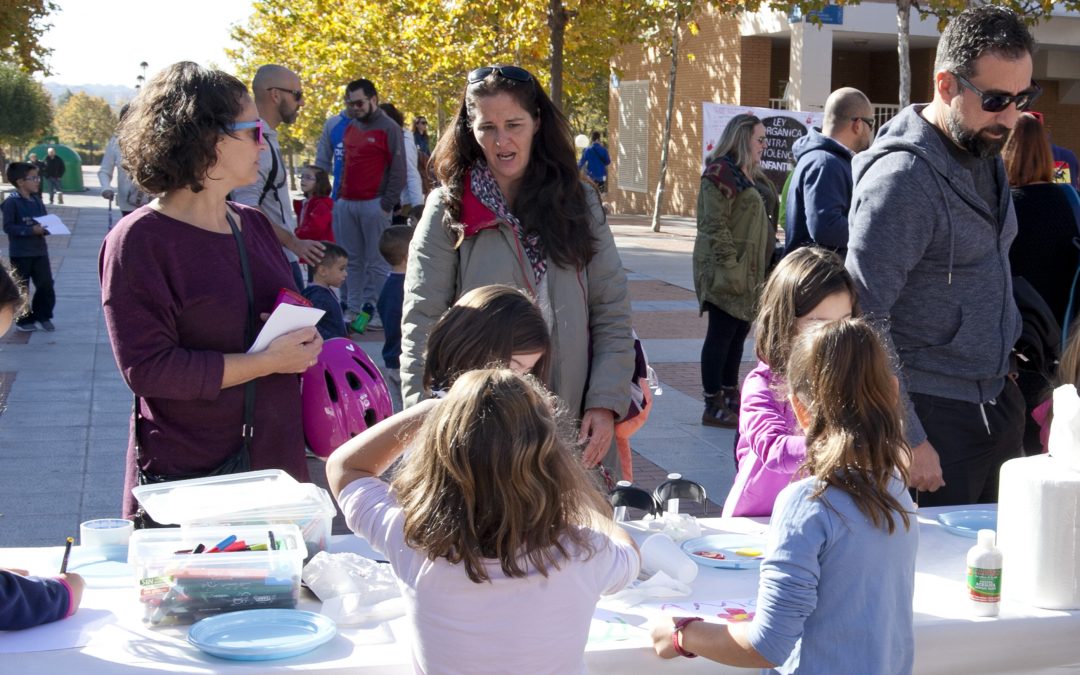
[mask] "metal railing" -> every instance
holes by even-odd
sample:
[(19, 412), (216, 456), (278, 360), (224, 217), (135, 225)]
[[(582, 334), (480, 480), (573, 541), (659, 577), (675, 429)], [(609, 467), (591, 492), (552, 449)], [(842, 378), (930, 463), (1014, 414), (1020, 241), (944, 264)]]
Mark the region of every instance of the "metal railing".
[[(879, 128), (885, 123), (898, 114), (901, 107), (897, 104), (888, 104), (872, 103), (872, 115), (875, 121), (875, 129)], [(783, 98), (769, 98), (769, 109), (790, 110), (790, 104)]]

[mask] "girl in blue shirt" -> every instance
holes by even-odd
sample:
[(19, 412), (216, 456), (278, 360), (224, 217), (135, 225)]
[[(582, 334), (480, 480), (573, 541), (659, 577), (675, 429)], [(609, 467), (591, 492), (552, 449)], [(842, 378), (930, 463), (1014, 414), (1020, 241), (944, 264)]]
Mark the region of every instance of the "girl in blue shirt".
[(905, 441), (897, 383), (884, 350), (872, 328), (859, 319), (842, 319), (806, 333), (794, 347), (787, 368), (788, 393), (799, 424), (806, 433), (807, 458), (802, 470), (803, 479), (788, 486), (778, 496), (760, 574), (757, 611), (751, 623), (729, 625), (706, 623), (699, 617), (680, 618), (653, 629), (654, 647), (662, 658), (699, 655), (734, 666), (770, 668), (779, 673), (911, 673), (914, 653), (912, 596), (918, 535), (913, 518), (914, 506), (905, 487), (910, 450)]

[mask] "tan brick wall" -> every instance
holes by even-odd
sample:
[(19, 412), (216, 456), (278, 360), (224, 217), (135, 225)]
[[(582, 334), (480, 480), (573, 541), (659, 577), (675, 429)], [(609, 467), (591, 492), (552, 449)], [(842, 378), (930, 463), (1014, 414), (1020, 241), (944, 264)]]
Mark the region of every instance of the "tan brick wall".
[[(696, 36), (684, 31), (681, 46), (664, 201), (662, 212), (668, 214), (694, 215), (700, 176), (702, 101), (767, 107), (770, 92), (772, 52), (772, 40), (766, 37), (740, 39), (737, 21), (712, 15), (699, 17), (699, 31)], [(650, 84), (649, 101), (649, 149), (648, 192), (642, 193), (618, 190), (616, 170), (609, 173), (609, 200), (614, 211), (620, 213), (652, 213), (659, 170), (661, 148), (667, 101), (670, 64), (666, 50), (646, 49), (638, 45), (628, 46), (612, 63), (621, 81), (649, 80)], [(609, 110), (609, 134), (613, 155), (618, 143), (619, 100), (617, 89), (612, 89)]]

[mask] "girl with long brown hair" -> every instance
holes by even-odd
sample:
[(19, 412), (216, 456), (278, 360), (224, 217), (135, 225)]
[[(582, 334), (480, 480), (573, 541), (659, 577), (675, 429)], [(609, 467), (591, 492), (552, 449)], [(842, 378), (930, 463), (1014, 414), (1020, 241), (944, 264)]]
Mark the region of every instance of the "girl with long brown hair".
[[(414, 658), (419, 672), (490, 672), (493, 663), (503, 672), (538, 673), (585, 673), (583, 657), (590, 621), (600, 595), (616, 592), (637, 576), (640, 561), (632, 540), (610, 520), (610, 511), (561, 437), (552, 398), (533, 378), (524, 378), (507, 369), (485, 369), (460, 374), (444, 399), (427, 399), (368, 429), (335, 451), (326, 465), (329, 483), (351, 528), (387, 558), (403, 589), (415, 633)], [(378, 478), (409, 446), (413, 447), (389, 485)]]
[(918, 539), (912, 500), (906, 488), (910, 451), (904, 437), (899, 390), (885, 351), (873, 329), (860, 319), (842, 319), (808, 332), (793, 350), (788, 361), (787, 380), (794, 412), (806, 434), (807, 452), (803, 478), (784, 489), (777, 499), (760, 576), (756, 615), (751, 623), (726, 625), (702, 623), (698, 617), (681, 618), (653, 629), (654, 647), (663, 658), (696, 654), (732, 665), (794, 671), (802, 664), (822, 673), (911, 673), (914, 658), (913, 609), (914, 570)]

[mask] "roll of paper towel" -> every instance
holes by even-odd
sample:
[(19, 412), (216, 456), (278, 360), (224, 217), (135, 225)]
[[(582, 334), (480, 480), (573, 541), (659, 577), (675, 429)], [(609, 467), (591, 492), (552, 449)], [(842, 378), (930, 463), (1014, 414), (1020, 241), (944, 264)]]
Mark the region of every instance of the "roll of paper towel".
[(1002, 466), (1000, 475), (998, 515), (998, 546), (1003, 555), (1002, 592), (1006, 598), (1042, 608), (1067, 610), (1080, 609), (1080, 477), (1080, 473), (1060, 458), (1044, 455), (1009, 460)]

